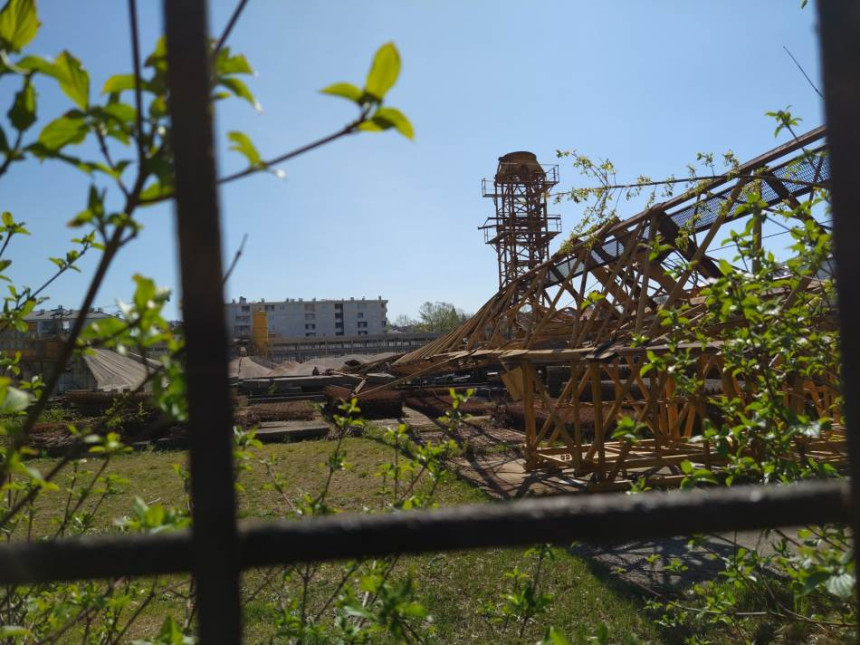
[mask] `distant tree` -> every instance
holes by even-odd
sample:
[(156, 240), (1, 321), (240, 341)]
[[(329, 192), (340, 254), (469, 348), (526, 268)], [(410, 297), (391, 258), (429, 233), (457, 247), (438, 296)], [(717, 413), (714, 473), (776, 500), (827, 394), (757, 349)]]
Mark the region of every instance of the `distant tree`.
[(451, 331), (471, 316), (462, 310), (456, 308), (453, 304), (444, 302), (433, 302), (426, 301), (419, 309), (418, 313), (420, 318), (420, 323), (416, 326), (424, 331), (442, 333)]
[(391, 324), (392, 328), (402, 331), (411, 331), (418, 325), (418, 321), (405, 314), (398, 315)]

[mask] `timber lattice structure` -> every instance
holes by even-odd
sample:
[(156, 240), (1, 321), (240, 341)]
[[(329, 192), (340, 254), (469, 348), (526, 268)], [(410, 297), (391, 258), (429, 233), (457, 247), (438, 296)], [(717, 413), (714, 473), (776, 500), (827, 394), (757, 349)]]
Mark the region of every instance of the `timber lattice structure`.
[[(701, 385), (695, 393), (680, 394), (672, 372), (643, 368), (651, 358), (671, 352), (659, 313), (687, 304), (684, 316), (693, 322), (704, 314), (707, 305), (700, 293), (708, 281), (723, 276), (718, 261), (708, 253), (722, 228), (724, 236), (732, 224), (749, 217), (743, 198), (753, 183), (768, 211), (784, 205), (794, 208), (817, 187), (828, 186), (830, 171), (823, 126), (737, 167), (735, 172), (717, 177), (623, 221), (608, 221), (586, 239), (575, 240), (543, 263), (518, 276), (507, 275), (500, 289), (471, 319), (447, 335), (397, 359), (389, 367), (404, 380), (437, 372), (498, 366), (511, 399), (523, 405), (526, 468), (562, 468), (589, 479), (592, 490), (626, 488), (635, 477), (670, 486), (683, 477), (678, 465), (687, 459), (704, 468), (717, 469), (726, 462), (704, 441), (693, 439), (713, 412), (708, 403), (712, 396), (735, 397), (748, 404), (756, 393), (722, 369), (720, 329), (709, 330), (709, 341), (682, 348), (693, 356), (693, 376)], [(783, 387), (791, 409), (833, 419), (832, 430), (806, 442), (798, 449), (820, 461), (839, 464), (845, 460), (844, 435), (837, 407), (836, 378), (810, 379), (799, 376)], [(640, 442), (612, 441), (612, 431), (625, 415), (648, 433)], [(821, 281), (810, 276), (799, 287), (806, 290), (821, 290)], [(835, 312), (827, 311), (820, 323), (835, 328)], [(755, 228), (759, 245), (762, 238), (760, 220)], [(798, 294), (784, 293), (786, 304)]]

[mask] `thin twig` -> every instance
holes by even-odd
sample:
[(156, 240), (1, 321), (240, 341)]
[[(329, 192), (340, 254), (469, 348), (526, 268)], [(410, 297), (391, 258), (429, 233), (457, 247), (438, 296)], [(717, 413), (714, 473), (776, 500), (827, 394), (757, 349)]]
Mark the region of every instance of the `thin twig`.
[[(274, 166), (345, 136), (352, 134), (357, 131), (359, 125), (365, 121), (366, 117), (365, 111), (360, 118), (334, 133), (289, 152), (241, 171), (216, 180), (218, 184), (222, 184), (246, 177), (268, 169)], [(139, 200), (140, 205), (151, 205), (172, 199), (172, 194)]]
[(813, 82), (800, 64), (787, 47), (783, 45), (783, 48), (798, 68), (812, 88), (818, 94), (820, 98), (824, 99), (822, 92), (819, 89)]
[[(595, 192), (639, 188), (685, 183), (689, 183), (735, 179), (766, 179), (770, 178), (756, 175), (730, 173), (721, 175), (701, 176), (650, 181), (638, 183), (618, 184), (607, 184), (596, 187), (590, 187), (582, 189)], [(819, 188), (823, 189), (828, 187), (826, 183), (790, 178), (784, 180), (784, 183), (793, 184), (810, 188)], [(572, 195), (573, 191), (550, 192), (547, 197), (560, 197)]]
[(132, 614), (126, 624), (113, 641), (113, 643), (120, 643), (123, 637), (135, 621), (140, 614), (156, 596), (156, 589), (159, 579), (156, 577), (153, 581), (149, 592), (141, 603)]
[(0, 166), (0, 176), (2, 176), (6, 173), (12, 162), (18, 159), (18, 155), (20, 152), (20, 147), (24, 132), (19, 130), (15, 143), (12, 148), (5, 153), (6, 157), (4, 161)]
[(331, 604), (337, 597), (345, 585), (358, 568), (360, 564), (357, 560), (351, 564), (351, 565), (345, 572), (340, 581), (321, 608), (318, 610), (313, 619), (314, 622), (318, 622)]
[(224, 274), (222, 281), (222, 285), (226, 284), (228, 280), (236, 266), (243, 252), (244, 247), (248, 237), (248, 233), (245, 233), (237, 250), (227, 270)]
[(7, 316), (21, 310), (28, 301), (37, 299), (38, 295), (42, 292), (64, 273), (71, 269), (78, 260), (80, 260), (91, 246), (88, 244), (83, 247), (78, 256), (74, 261), (59, 269), (45, 282), (34, 292), (29, 292), (25, 291), (18, 299), (14, 307), (12, 307), (6, 315), (7, 319), (0, 326), (0, 335), (12, 326), (12, 322)]
[(140, 54), (136, 0), (128, 0), (133, 62), (134, 72), (135, 94), (137, 136), (135, 137), (138, 153), (140, 166), (143, 167), (146, 157), (144, 142), (143, 119), (142, 84), (140, 62)]
[(233, 13), (224, 31), (217, 42), (213, 55), (216, 56), (220, 52), (233, 29), (245, 7), (248, 1), (249, 0), (240, 0)]
[(360, 118), (334, 133), (267, 161), (262, 162), (260, 167), (255, 166), (222, 178), (218, 179), (217, 183), (221, 184), (230, 182), (247, 176), (281, 163), (333, 141), (344, 136), (354, 133), (358, 127), (364, 120), (364, 114)]
[(0, 248), (0, 257), (1, 259), (6, 250), (11, 239), (14, 235), (14, 232), (10, 231), (6, 236), (3, 243), (2, 248)]
[[(99, 469), (89, 482), (84, 491), (79, 494), (78, 500), (70, 512), (68, 505), (65, 512), (63, 520), (59, 527), (55, 537), (59, 537), (64, 535), (65, 531), (68, 526), (71, 519), (81, 508), (87, 499), (103, 473), (109, 464), (111, 455), (109, 453), (101, 463)], [(70, 488), (70, 499), (74, 492), (73, 485)]]
[(116, 180), (119, 187), (127, 199), (129, 193), (119, 173), (108, 148), (104, 134), (101, 130), (101, 126), (94, 129), (99, 146), (103, 156), (110, 169), (116, 173)]

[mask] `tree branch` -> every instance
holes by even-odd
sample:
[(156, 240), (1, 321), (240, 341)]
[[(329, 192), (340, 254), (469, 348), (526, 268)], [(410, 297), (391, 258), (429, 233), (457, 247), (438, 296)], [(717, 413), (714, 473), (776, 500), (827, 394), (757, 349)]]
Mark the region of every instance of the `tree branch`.
[(213, 53), (213, 57), (217, 57), (217, 55), (223, 47), (244, 9), (247, 4), (248, 0), (240, 0), (235, 9), (224, 31), (220, 37)]
[(236, 266), (243, 252), (244, 247), (248, 237), (246, 232), (243, 237), (239, 247), (236, 252), (227, 270), (224, 274), (222, 281), (222, 285), (226, 284), (228, 280)]
[[(250, 167), (241, 171), (216, 180), (218, 184), (223, 184), (252, 175), (265, 170), (345, 136), (355, 133), (360, 125), (366, 120), (367, 111), (364, 111), (360, 118), (334, 133), (279, 156), (255, 166)], [(172, 199), (174, 195), (170, 195), (138, 200), (140, 205), (151, 205)]]
[(136, 0), (128, 0), (133, 62), (134, 71), (137, 136), (135, 137), (139, 158), (139, 162), (142, 167), (146, 158), (144, 143), (143, 120), (143, 107), (141, 81), (140, 54)]
[(793, 55), (788, 48), (783, 45), (783, 48), (795, 64), (806, 79), (807, 81), (820, 98), (824, 99), (822, 92), (819, 89), (812, 81), (803, 68)]

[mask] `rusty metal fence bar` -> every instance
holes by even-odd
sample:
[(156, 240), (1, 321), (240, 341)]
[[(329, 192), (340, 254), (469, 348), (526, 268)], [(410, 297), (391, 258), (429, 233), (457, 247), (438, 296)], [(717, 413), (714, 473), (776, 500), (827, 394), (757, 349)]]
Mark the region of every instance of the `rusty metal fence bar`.
[(191, 563), (196, 590), (200, 640), (204, 643), (232, 643), (241, 640), (241, 608), (239, 586), (239, 548), (235, 512), (236, 507), (232, 457), (232, 414), (228, 375), (228, 340), (224, 310), (222, 253), (211, 104), (210, 48), (206, 0), (163, 0), (167, 52), (171, 143), (174, 151), (176, 216), (180, 255), (183, 316), (186, 340), (186, 369), (190, 430), (190, 468), (193, 529)]
[[(712, 491), (676, 492), (629, 496), (615, 494), (566, 496), (501, 503), (464, 505), (436, 511), (372, 515), (344, 515), (299, 521), (263, 523), (240, 530), (241, 552), (239, 564), (242, 568), (313, 561), (374, 557), (396, 553), (417, 553), (533, 544), (536, 535), (544, 536), (545, 541), (564, 545), (573, 541), (607, 543), (697, 533), (850, 521), (850, 486), (843, 482), (821, 482), (782, 487), (743, 487)], [(0, 584), (28, 584), (60, 579), (105, 578), (187, 572), (193, 543), (188, 532), (164, 535), (88, 538), (8, 546), (0, 550)]]
[[(860, 475), (860, 434), (857, 429), (860, 418), (860, 118), (860, 3), (853, 0), (820, 0), (817, 2), (824, 83), (826, 121), (828, 125), (831, 162), (831, 202), (834, 224), (833, 233), (841, 351), (842, 387), (849, 453), (849, 465), (853, 496), (852, 521), (855, 563), (860, 563)], [(860, 585), (855, 584), (855, 593), (860, 608)]]
[(860, 121), (860, 6), (852, 0), (824, 0), (819, 4), (829, 139), (833, 170), (832, 186), (843, 359), (843, 379), (851, 454), (852, 482), (803, 483), (786, 487), (759, 487), (633, 496), (601, 495), (530, 500), (388, 515), (334, 517), (297, 522), (264, 524), (238, 531), (235, 520), (225, 333), (222, 310), (220, 240), (208, 81), (208, 60), (205, 0), (164, 0), (164, 10), (168, 47), (173, 145), (176, 159), (177, 209), (181, 255), (184, 317), (187, 331), (194, 531), (167, 535), (103, 537), (8, 545), (0, 547), (0, 584), (25, 584), (58, 580), (193, 572), (199, 604), (199, 634), (203, 643), (229, 643), (241, 640), (238, 577), (241, 568), (304, 561), (525, 544), (540, 536), (543, 541), (563, 543), (571, 540), (614, 541), (703, 532), (850, 521), (860, 530), (860, 440), (853, 420), (860, 417), (860, 257)]

